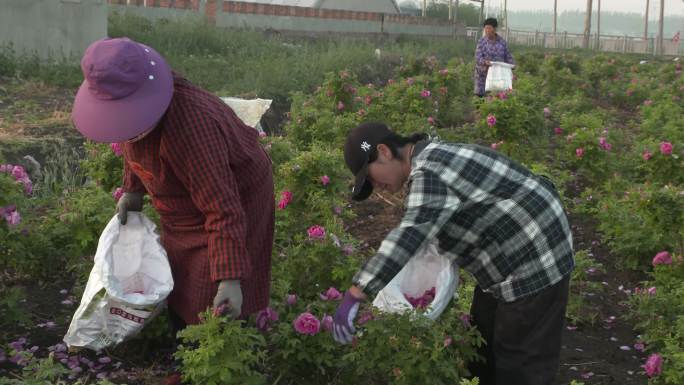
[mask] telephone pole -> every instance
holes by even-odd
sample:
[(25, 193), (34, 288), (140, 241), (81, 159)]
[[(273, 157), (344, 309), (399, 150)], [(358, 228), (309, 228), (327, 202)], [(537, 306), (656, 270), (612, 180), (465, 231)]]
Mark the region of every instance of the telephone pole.
[(658, 40), (657, 53), (661, 55), (663, 54), (663, 44), (664, 22), (664, 0), (660, 0), (660, 16), (658, 30), (659, 28), (658, 36)]
[(554, 48), (558, 48), (557, 39), (557, 0), (554, 0), (554, 9), (553, 28), (553, 34)]
[(587, 6), (586, 10), (584, 26), (583, 47), (585, 49), (589, 48), (590, 39), (591, 23), (592, 4), (592, 0), (587, 0)]
[(596, 49), (600, 51), (600, 36), (601, 16), (601, 0), (597, 0), (597, 28), (596, 45)]
[(649, 10), (650, 0), (646, 0), (646, 6), (644, 22), (644, 40), (648, 41), (648, 30), (649, 14)]

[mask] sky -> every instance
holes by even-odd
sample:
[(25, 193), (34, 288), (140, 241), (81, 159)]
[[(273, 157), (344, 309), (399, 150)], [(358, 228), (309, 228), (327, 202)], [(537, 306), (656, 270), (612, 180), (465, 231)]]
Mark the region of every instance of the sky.
[[(646, 0), (601, 0), (601, 11), (629, 12), (638, 13), (643, 14), (645, 12)], [(507, 6), (509, 10), (546, 10), (553, 11), (553, 0), (507, 0)], [(580, 10), (584, 11), (586, 8), (586, 0), (558, 0), (558, 12), (569, 10)], [(684, 15), (684, 1), (680, 0), (665, 0), (665, 15)], [(649, 18), (657, 18), (659, 14), (659, 10), (660, 0), (650, 0), (650, 5)], [(485, 0), (486, 5), (493, 8), (503, 7), (504, 0)], [(593, 0), (593, 10), (597, 9), (598, 0)], [(460, 0), (464, 3), (471, 3), (467, 0)]]

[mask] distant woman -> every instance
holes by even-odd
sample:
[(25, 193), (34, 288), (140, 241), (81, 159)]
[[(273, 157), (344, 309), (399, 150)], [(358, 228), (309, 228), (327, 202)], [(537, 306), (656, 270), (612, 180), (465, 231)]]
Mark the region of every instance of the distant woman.
[(499, 22), (494, 18), (489, 18), (484, 21), (484, 36), (478, 42), (475, 54), (475, 60), (476, 62), (474, 83), (475, 81), (475, 95), (482, 97), (485, 93), (485, 84), (488, 70), (492, 61), (496, 61), (505, 62), (511, 64), (515, 64), (506, 42), (501, 36), (495, 32)]

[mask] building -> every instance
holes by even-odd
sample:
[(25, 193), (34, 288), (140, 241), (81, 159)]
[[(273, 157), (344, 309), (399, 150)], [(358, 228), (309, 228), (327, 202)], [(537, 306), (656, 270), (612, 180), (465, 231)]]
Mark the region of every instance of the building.
[(395, 0), (231, 0), (233, 1), (277, 5), (301, 7), (324, 9), (341, 10), (364, 12), (375, 12), (389, 14), (400, 14), (400, 9)]

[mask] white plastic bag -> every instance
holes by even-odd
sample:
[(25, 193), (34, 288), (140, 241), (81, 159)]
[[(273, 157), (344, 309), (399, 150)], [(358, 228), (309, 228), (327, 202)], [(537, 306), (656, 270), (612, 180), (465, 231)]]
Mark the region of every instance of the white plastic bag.
[(272, 99), (246, 99), (231, 97), (221, 97), (222, 101), (230, 106), (239, 118), (247, 125), (256, 129), (258, 133), (264, 132), (260, 122), (261, 118), (269, 109), (272, 103)]
[(83, 347), (98, 351), (106, 347), (118, 344), (126, 339), (135, 335), (165, 306), (165, 300), (173, 287), (173, 279), (165, 250), (161, 246), (154, 224), (140, 212), (128, 212), (127, 225), (120, 225), (118, 218), (114, 216), (105, 228), (99, 240), (92, 270), (80, 304), (74, 315), (64, 339), (68, 347)]
[(435, 287), (435, 297), (423, 315), (433, 320), (437, 319), (446, 308), (454, 295), (458, 282), (458, 268), (446, 257), (439, 253), (435, 244), (430, 244), (411, 259), (397, 275), (378, 293), (373, 302), (373, 306), (382, 311), (393, 313), (403, 312), (413, 308), (409, 301), (405, 298), (404, 294), (416, 297), (422, 296), (425, 291)]
[(494, 92), (505, 91), (512, 89), (512, 80), (513, 78), (512, 69), (515, 65), (503, 62), (492, 61), (487, 73), (485, 85), (485, 91), (490, 91)]

